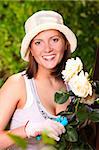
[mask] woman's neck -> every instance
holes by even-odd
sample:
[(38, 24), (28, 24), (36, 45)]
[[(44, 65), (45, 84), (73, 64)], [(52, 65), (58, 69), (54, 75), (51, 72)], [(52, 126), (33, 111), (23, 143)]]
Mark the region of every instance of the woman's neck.
[(59, 88), (63, 87), (64, 84), (62, 80), (60, 79), (56, 79), (56, 76), (55, 78), (52, 74), (51, 76), (51, 71), (43, 69), (40, 70), (40, 68), (37, 73), (36, 78), (35, 77), (36, 82), (40, 82), (38, 83), (42, 85), (43, 84), (45, 86), (51, 87), (56, 90), (61, 89)]
[(37, 72), (36, 79), (53, 79), (51, 78), (55, 79), (55, 77), (51, 75), (51, 70), (48, 70), (43, 68), (39, 68)]

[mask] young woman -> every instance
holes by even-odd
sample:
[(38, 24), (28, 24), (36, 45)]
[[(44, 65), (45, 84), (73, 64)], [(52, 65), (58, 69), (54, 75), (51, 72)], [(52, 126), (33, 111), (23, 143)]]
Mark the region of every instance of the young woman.
[[(59, 105), (54, 102), (54, 96), (55, 92), (62, 89), (66, 90), (66, 88), (61, 77), (61, 72), (64, 68), (66, 61), (70, 55), (69, 54), (75, 50), (77, 43), (76, 38), (74, 34), (68, 27), (63, 24), (63, 19), (61, 15), (56, 12), (52, 11), (39, 11), (34, 14), (27, 20), (25, 24), (25, 28), (26, 34), (22, 42), (21, 49), (21, 55), (24, 60), (29, 62), (28, 67), (25, 71), (11, 76), (5, 83), (2, 87), (0, 91), (0, 150), (12, 146), (12, 149), (19, 149), (13, 146), (14, 142), (7, 136), (8, 131), (13, 134), (18, 135), (24, 138), (27, 138), (28, 142), (28, 150), (40, 150), (44, 146), (42, 142), (38, 142), (35, 137), (40, 134), (46, 129), (48, 136), (59, 142), (61, 134), (65, 132), (64, 126), (60, 123), (55, 121), (58, 113), (66, 109), (70, 102), (70, 99), (64, 104)], [(10, 130), (6, 131), (4, 130), (8, 123), (10, 119)]]

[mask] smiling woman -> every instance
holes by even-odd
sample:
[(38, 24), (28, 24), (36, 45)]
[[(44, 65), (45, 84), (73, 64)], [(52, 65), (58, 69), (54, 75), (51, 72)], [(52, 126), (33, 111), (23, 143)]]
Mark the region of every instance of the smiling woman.
[(0, 132), (0, 148), (6, 148), (11, 146), (14, 150), (19, 148), (11, 145), (15, 144), (11, 140), (6, 133), (11, 133), (22, 137), (27, 139), (28, 143), (27, 150), (36, 150), (40, 149), (46, 146), (40, 141), (36, 141), (36, 136), (40, 134), (45, 130), (47, 130), (47, 136), (52, 138), (57, 141), (59, 141), (61, 136), (65, 131), (64, 126), (60, 123), (55, 121), (57, 115), (60, 111), (64, 111), (70, 102), (70, 98), (66, 103), (60, 105), (55, 103), (54, 99), (54, 95), (58, 90), (62, 89), (66, 90), (66, 86), (63, 81), (61, 76), (61, 72), (64, 68), (66, 60), (70, 57), (70, 53), (76, 49), (77, 41), (75, 36), (73, 32), (68, 27), (63, 24), (63, 19), (61, 15), (56, 12), (52, 11), (39, 11), (34, 14), (26, 21), (25, 26), (26, 35), (23, 39), (21, 47), (21, 55), (24, 60), (28, 61), (28, 65), (27, 69), (23, 72), (13, 75), (8, 79), (0, 90), (0, 130), (3, 131), (10, 119), (11, 119), (10, 130), (5, 132)]
[[(43, 63), (45, 67), (45, 68), (52, 67), (48, 69), (51, 69), (52, 74), (54, 74), (58, 77), (60, 78), (62, 69), (64, 67), (65, 63), (65, 62), (70, 56), (70, 45), (68, 41), (64, 35), (60, 32), (57, 30), (50, 29), (48, 30), (43, 31), (38, 34), (37, 35), (33, 40), (31, 40), (29, 47), (30, 52), (29, 57), (30, 62), (28, 66), (27, 73), (28, 77), (30, 78), (36, 75), (37, 71), (38, 64), (35, 60), (41, 55), (42, 61), (43, 59)], [(58, 60), (59, 58), (58, 62), (56, 62), (58, 64), (53, 64), (52, 66), (51, 62), (55, 62), (56, 58), (59, 57)], [(34, 58), (36, 54), (37, 57), (34, 60)], [(61, 59), (61, 57), (62, 58), (62, 62)], [(59, 54), (60, 52), (60, 56)], [(32, 57), (33, 55), (34, 57)], [(61, 64), (60, 62), (61, 61)]]
[(38, 67), (44, 67), (49, 69), (53, 69), (56, 65), (60, 63), (60, 62), (63, 57), (65, 49), (65, 42), (60, 32), (56, 30), (46, 30), (44, 31), (43, 31), (36, 36), (32, 41), (30, 46), (30, 50), (32, 55), (35, 59), (38, 64)]

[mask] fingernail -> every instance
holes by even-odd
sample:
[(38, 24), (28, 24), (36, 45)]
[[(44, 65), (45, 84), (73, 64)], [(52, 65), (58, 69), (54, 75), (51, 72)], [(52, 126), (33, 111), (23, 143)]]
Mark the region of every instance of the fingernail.
[(67, 132), (65, 131), (67, 130), (63, 130), (63, 133)]
[(56, 141), (59, 141), (60, 139), (61, 138), (57, 137)]

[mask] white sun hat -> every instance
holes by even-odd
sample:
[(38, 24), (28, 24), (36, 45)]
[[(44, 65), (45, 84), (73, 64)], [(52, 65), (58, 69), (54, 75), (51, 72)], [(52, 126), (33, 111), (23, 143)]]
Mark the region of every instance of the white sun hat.
[(29, 48), (29, 45), (32, 39), (39, 33), (45, 30), (51, 29), (55, 29), (63, 33), (68, 41), (69, 41), (70, 45), (70, 51), (73, 52), (75, 51), (77, 44), (77, 40), (75, 34), (65, 25), (64, 25), (62, 16), (58, 13), (54, 11), (42, 10), (43, 11), (39, 11), (35, 13), (27, 19), (26, 23), (25, 24), (25, 30), (26, 34), (24, 38), (23, 39), (21, 46), (21, 56), (25, 61), (29, 61), (29, 54), (30, 52), (28, 48)]

